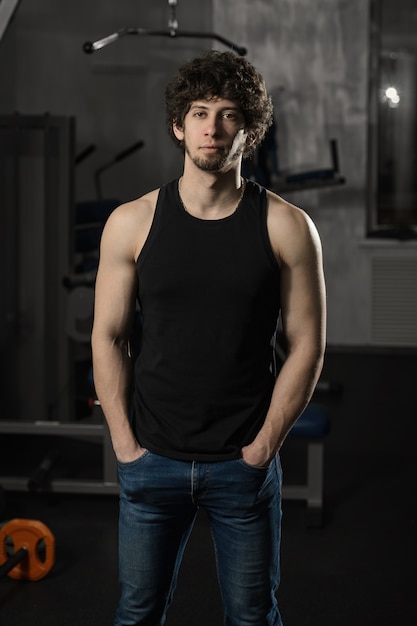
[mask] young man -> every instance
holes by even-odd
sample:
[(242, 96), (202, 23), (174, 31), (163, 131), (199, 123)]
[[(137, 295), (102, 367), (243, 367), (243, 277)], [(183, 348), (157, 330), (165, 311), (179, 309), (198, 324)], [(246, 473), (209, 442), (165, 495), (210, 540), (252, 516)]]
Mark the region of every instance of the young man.
[[(275, 596), (279, 581), (279, 551), (281, 512), (281, 473), (278, 452), (289, 430), (310, 399), (321, 370), (325, 340), (325, 300), (320, 241), (315, 228), (304, 212), (241, 176), (241, 161), (262, 139), (272, 119), (272, 105), (261, 76), (248, 61), (229, 52), (212, 52), (183, 66), (166, 90), (167, 118), (173, 138), (184, 151), (183, 177), (113, 211), (103, 233), (96, 287), (95, 317), (92, 340), (96, 391), (108, 423), (119, 468), (120, 492), (120, 531), (119, 544), (121, 597), (114, 625), (162, 625), (175, 587), (179, 564), (199, 506), (206, 509), (212, 532), (227, 626), (278, 626), (282, 624)], [(271, 343), (280, 313), (288, 345), (288, 356), (275, 381), (271, 365)], [(141, 349), (133, 369), (130, 344), (133, 321), (138, 304), (143, 319)], [(134, 386), (133, 417), (130, 404)]]

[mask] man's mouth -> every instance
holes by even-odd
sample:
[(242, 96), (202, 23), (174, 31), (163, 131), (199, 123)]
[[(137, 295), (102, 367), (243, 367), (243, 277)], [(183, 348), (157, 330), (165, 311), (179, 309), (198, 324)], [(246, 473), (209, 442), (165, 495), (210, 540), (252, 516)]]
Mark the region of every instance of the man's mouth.
[(223, 149), (223, 146), (219, 145), (211, 144), (204, 144), (200, 147), (203, 149), (214, 150), (219, 150)]

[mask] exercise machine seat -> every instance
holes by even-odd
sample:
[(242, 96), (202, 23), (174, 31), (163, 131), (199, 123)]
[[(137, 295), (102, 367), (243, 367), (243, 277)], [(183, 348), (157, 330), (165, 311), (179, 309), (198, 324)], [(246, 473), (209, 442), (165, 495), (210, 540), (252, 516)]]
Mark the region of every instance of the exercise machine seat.
[(292, 427), (289, 434), (290, 436), (306, 438), (323, 438), (330, 432), (330, 419), (326, 407), (311, 402), (306, 408), (299, 418)]
[(307, 470), (306, 481), (302, 484), (286, 484), (284, 475), (284, 482), (282, 494), (284, 499), (305, 500), (307, 507), (307, 525), (312, 526), (322, 526), (324, 518), (324, 442), (330, 431), (330, 416), (327, 408), (319, 404), (311, 403), (306, 408), (289, 432), (289, 437), (306, 442)]

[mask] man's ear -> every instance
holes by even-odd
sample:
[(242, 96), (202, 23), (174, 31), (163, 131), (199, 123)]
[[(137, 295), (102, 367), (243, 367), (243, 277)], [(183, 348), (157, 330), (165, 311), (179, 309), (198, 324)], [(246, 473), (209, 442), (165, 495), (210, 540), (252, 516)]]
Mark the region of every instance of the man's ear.
[(174, 120), (173, 125), (173, 131), (175, 136), (179, 141), (183, 141), (184, 137), (184, 134), (182, 126), (181, 128)]

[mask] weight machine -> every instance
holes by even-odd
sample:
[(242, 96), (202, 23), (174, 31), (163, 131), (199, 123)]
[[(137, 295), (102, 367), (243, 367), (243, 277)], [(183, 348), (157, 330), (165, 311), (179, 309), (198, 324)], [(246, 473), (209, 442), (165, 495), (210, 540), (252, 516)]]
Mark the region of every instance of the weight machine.
[(216, 33), (196, 31), (185, 31), (179, 30), (178, 20), (176, 14), (177, 4), (177, 0), (168, 0), (170, 15), (168, 22), (168, 30), (151, 30), (135, 27), (129, 27), (123, 28), (94, 42), (89, 41), (83, 44), (83, 49), (86, 54), (90, 54), (103, 48), (104, 47), (117, 41), (121, 38), (129, 35), (144, 36), (150, 36), (174, 38), (184, 38), (209, 39), (217, 41), (234, 51), (241, 56), (247, 55), (247, 49)]

